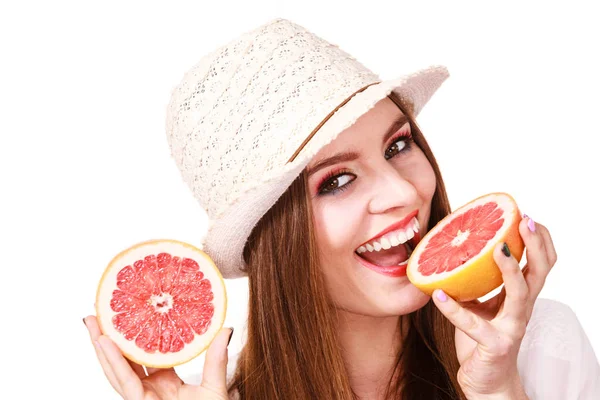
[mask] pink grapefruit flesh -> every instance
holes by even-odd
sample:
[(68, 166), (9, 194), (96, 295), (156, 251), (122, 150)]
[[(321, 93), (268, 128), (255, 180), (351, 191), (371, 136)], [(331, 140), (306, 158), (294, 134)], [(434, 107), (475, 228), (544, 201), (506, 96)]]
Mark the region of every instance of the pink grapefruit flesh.
[(135, 245), (117, 255), (108, 265), (98, 286), (96, 301), (96, 314), (102, 332), (113, 340), (127, 358), (142, 365), (160, 368), (171, 367), (189, 361), (205, 350), (221, 328), (225, 319), (227, 297), (223, 278), (209, 256), (200, 250), (188, 244), (172, 240), (154, 240)]

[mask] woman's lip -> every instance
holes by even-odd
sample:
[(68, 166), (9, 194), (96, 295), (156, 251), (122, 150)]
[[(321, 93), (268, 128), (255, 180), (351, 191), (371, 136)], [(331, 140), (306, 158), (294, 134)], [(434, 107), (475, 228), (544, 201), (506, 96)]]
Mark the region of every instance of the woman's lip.
[(370, 239), (366, 241), (356, 248), (363, 246), (379, 238), (392, 231), (397, 230), (401, 228), (405, 228), (412, 219), (417, 217), (418, 213), (418, 209), (413, 211), (402, 219), (402, 220), (391, 225), (386, 228)]
[(387, 276), (394, 277), (401, 277), (406, 276), (407, 263), (403, 265), (396, 265), (388, 266), (384, 267), (373, 264), (369, 262), (365, 259), (359, 256), (358, 254), (354, 253), (354, 257), (364, 266), (374, 271)]
[[(374, 271), (387, 276), (394, 277), (402, 277), (407, 275), (406, 271), (407, 269), (408, 262), (403, 265), (396, 265), (388, 266), (384, 267), (373, 264), (369, 262), (355, 252), (353, 254), (356, 259), (364, 266)], [(421, 236), (420, 232), (417, 232), (413, 238), (413, 242), (416, 246), (420, 242)]]

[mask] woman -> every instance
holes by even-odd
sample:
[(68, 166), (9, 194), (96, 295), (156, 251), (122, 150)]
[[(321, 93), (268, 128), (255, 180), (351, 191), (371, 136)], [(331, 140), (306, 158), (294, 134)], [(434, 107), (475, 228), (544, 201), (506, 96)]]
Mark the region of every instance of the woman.
[(208, 214), (211, 223), (203, 246), (227, 279), (247, 275), (250, 289), (248, 331), (245, 347), (238, 358), (234, 376), (226, 377), (229, 329), (223, 329), (208, 349), (201, 386), (185, 385), (173, 370), (147, 370), (125, 360), (111, 341), (101, 335), (94, 316), (85, 319), (107, 378), (124, 399), (224, 399), (229, 397), (245, 399), (535, 399), (590, 399), (600, 396), (600, 367), (573, 313), (562, 304), (536, 299), (557, 257), (548, 229), (525, 216), (518, 227), (527, 249), (528, 264), (523, 273), (507, 246), (498, 246), (493, 253), (506, 283), (502, 292), (485, 303), (459, 304), (439, 290), (430, 298), (419, 291), (406, 279), (405, 264), (411, 247), (400, 243), (390, 249), (357, 254), (359, 246), (378, 240), (390, 225), (427, 231), (450, 212), (442, 177), (433, 155), (414, 119), (448, 74), (438, 67), (384, 82), (348, 54), (290, 21), (277, 19), (243, 35), (209, 55), (187, 73), (182, 83), (174, 90), (167, 120), (167, 130), (172, 153), (186, 181)]

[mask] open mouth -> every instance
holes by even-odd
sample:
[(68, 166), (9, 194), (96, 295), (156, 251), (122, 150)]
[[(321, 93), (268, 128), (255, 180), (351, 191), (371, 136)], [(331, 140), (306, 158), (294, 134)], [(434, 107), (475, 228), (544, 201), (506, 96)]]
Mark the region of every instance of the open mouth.
[(396, 230), (387, 233), (360, 246), (355, 252), (358, 257), (364, 261), (363, 265), (382, 273), (395, 276), (405, 274), (406, 266), (413, 250), (420, 240), (419, 229), (419, 223), (415, 216), (405, 226)]

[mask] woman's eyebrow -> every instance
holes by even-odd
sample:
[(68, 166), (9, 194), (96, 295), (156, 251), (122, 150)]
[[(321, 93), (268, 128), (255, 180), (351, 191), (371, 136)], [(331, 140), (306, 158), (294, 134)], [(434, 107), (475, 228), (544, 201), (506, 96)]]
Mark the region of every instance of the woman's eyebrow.
[(402, 114), (397, 117), (394, 120), (386, 132), (384, 136), (383, 142), (385, 142), (395, 133), (403, 126), (408, 122), (408, 121), (407, 117), (403, 114)]
[(308, 177), (309, 177), (316, 172), (321, 169), (328, 166), (343, 162), (353, 161), (359, 158), (359, 154), (356, 152), (342, 152), (344, 153), (339, 153), (331, 157), (321, 160), (315, 164), (312, 168), (308, 169)]
[[(322, 168), (342, 162), (355, 161), (360, 155), (356, 152), (345, 152), (343, 153), (339, 153), (333, 156), (319, 161), (311, 168), (307, 172), (309, 177)], [(383, 142), (387, 141), (387, 140), (403, 126), (408, 122), (407, 117), (403, 114), (402, 114), (395, 118), (390, 126), (384, 135)]]

